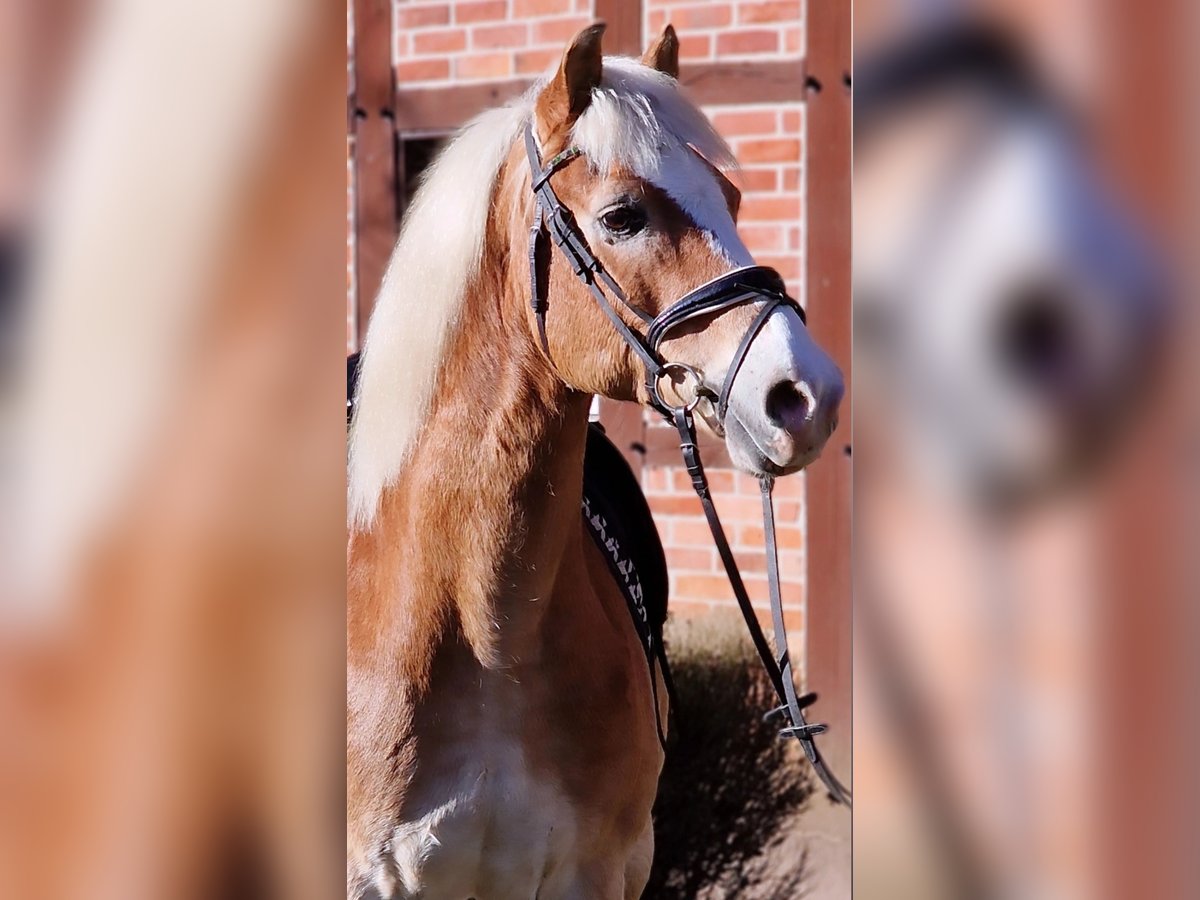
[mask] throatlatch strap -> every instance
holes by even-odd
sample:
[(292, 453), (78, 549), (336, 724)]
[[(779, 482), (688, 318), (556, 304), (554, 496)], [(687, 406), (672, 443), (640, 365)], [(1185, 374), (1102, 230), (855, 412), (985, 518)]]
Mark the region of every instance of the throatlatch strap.
[(547, 233), (544, 224), (544, 216), (540, 200), (535, 197), (535, 209), (534, 222), (530, 230), (529, 255), (531, 294), (531, 306), (536, 318), (540, 342), (545, 355), (549, 360), (549, 350), (546, 329), (546, 314), (548, 306), (548, 285), (539, 276), (539, 270), (546, 246)]

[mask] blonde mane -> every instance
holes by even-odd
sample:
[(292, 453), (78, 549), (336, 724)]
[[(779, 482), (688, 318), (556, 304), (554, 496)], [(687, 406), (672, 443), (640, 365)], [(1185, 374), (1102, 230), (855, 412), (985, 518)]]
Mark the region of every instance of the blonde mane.
[[(349, 450), (348, 512), (351, 523), (363, 528), (371, 524), (382, 490), (398, 477), (425, 421), (447, 343), (459, 321), (465, 290), (481, 259), (488, 213), (500, 168), (529, 117), (544, 79), (511, 105), (482, 114), (465, 126), (431, 164), (405, 216), (404, 225), (380, 289), (364, 343)], [(704, 191), (678, 184), (682, 162), (690, 156), (689, 143), (717, 166), (734, 166), (732, 153), (701, 112), (680, 93), (674, 80), (629, 58), (605, 58), (603, 80), (572, 133), (593, 168), (602, 172), (619, 163), (666, 190), (690, 213), (700, 194), (713, 195), (715, 185)]]

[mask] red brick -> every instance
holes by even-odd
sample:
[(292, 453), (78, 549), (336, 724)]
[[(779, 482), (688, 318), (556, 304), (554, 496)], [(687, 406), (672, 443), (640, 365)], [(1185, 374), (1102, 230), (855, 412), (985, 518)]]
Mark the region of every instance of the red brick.
[(795, 197), (744, 197), (741, 206), (741, 220), (794, 220), (799, 219), (801, 211), (799, 198)]
[(571, 11), (571, 0), (513, 0), (513, 9), (512, 18), (518, 19), (567, 13)]
[(801, 126), (801, 114), (799, 110), (792, 109), (790, 110), (784, 110), (782, 114), (782, 127), (784, 132), (790, 134), (799, 133)]
[(757, 495), (759, 488), (759, 483), (756, 477), (745, 472), (737, 471), (736, 476), (737, 488), (740, 492), (748, 495), (753, 494)]
[(677, 592), (673, 590), (669, 610), (671, 617), (690, 618), (709, 614), (713, 611), (713, 607), (710, 603), (681, 600), (676, 598)]
[(744, 551), (735, 552), (735, 557), (738, 563), (739, 569), (745, 572), (766, 572), (766, 552)]
[(473, 27), (471, 35), (472, 44), (473, 48), (488, 49), (522, 47), (527, 44), (528, 28), (524, 23), (510, 24)]
[(643, 479), (643, 489), (647, 492), (667, 492), (670, 487), (670, 471), (664, 467), (648, 467), (644, 470)]
[(784, 33), (784, 51), (789, 54), (797, 54), (801, 52), (802, 44), (802, 29), (798, 28), (787, 28)]
[(487, 78), (502, 77), (511, 74), (511, 55), (506, 53), (492, 53), (462, 57), (455, 60), (455, 73), (458, 78)]
[(677, 576), (672, 598), (672, 606), (675, 598), (699, 600), (722, 600), (733, 598), (732, 590), (726, 577), (722, 575), (710, 575), (689, 574)]
[(783, 578), (793, 580), (802, 580), (806, 574), (805, 555), (800, 552), (780, 552), (779, 557), (780, 574)]
[[(768, 603), (770, 598), (769, 587), (766, 578), (750, 575), (743, 579), (751, 600), (764, 605)], [(781, 598), (784, 604), (799, 604), (804, 602), (804, 585), (795, 581), (782, 581), (780, 587)]]
[(802, 549), (804, 545), (803, 532), (801, 528), (793, 526), (787, 526), (779, 525), (776, 530), (777, 546), (781, 549)]
[(710, 571), (714, 568), (715, 558), (714, 551), (698, 548), (667, 547), (665, 551), (669, 571), (688, 570)]
[(761, 501), (757, 496), (753, 497), (728, 495), (717, 498), (716, 505), (722, 521), (738, 522), (743, 521), (753, 521), (761, 517)]
[(713, 41), (711, 35), (698, 34), (686, 34), (679, 37), (679, 54), (681, 59), (710, 59), (712, 54)]
[(758, 264), (775, 268), (785, 280), (800, 278), (800, 261), (795, 255), (765, 256), (756, 258)]
[[(794, 604), (798, 605), (803, 603), (805, 599), (805, 586), (802, 582), (794, 580), (783, 580), (781, 584), (781, 598), (784, 605)], [(797, 626), (787, 626), (789, 629), (793, 627), (799, 627), (803, 623), (798, 623)]]
[(399, 58), (407, 57), (411, 51), (411, 38), (409, 34), (405, 33), (401, 33), (396, 35), (395, 50), (396, 56)]
[(507, 6), (504, 0), (485, 0), (485, 2), (466, 3), (462, 2), (456, 3), (454, 7), (454, 18), (457, 23), (470, 23), (482, 21), (504, 20), (507, 16)]
[(536, 44), (552, 44), (565, 46), (579, 31), (591, 24), (591, 18), (586, 16), (575, 17), (536, 22), (533, 25), (533, 32), (532, 41)]
[(739, 160), (748, 163), (791, 162), (798, 160), (800, 155), (800, 140), (785, 138), (747, 138), (737, 141), (737, 153)]
[(723, 33), (717, 36), (717, 56), (739, 54), (768, 53), (778, 52), (779, 47), (779, 36), (777, 32), (772, 30), (749, 30)]
[(782, 189), (786, 191), (798, 191), (801, 183), (799, 167), (786, 167), (782, 173)]
[(396, 73), (397, 82), (401, 84), (420, 81), (443, 80), (449, 78), (450, 68), (448, 60), (444, 59), (424, 59), (416, 61), (397, 63), (396, 68)]
[(800, 20), (801, 16), (800, 3), (796, 0), (770, 0), (770, 2), (743, 2), (738, 4), (738, 22), (749, 23), (779, 22)]
[(761, 252), (781, 251), (785, 249), (784, 230), (781, 226), (773, 225), (753, 225), (743, 224), (739, 232), (748, 249), (754, 254)]
[[(733, 471), (718, 469), (706, 470), (710, 487), (713, 493), (720, 494), (732, 492), (735, 484)], [(684, 468), (672, 468), (672, 484), (674, 491), (688, 495), (695, 495), (690, 476)]]
[(691, 518), (681, 518), (670, 521), (670, 536), (667, 543), (671, 545), (686, 546), (711, 546), (712, 542), (711, 532), (703, 518), (698, 516)]
[(775, 168), (758, 169), (752, 168), (746, 168), (734, 176), (734, 180), (738, 183), (740, 188), (743, 192), (760, 191), (776, 191), (779, 182)]
[(805, 481), (803, 477), (790, 477), (777, 478), (774, 487), (774, 492), (773, 496), (777, 499), (799, 499), (803, 497), (805, 493)]
[(762, 530), (762, 526), (756, 526), (756, 524), (744, 524), (744, 526), (738, 526), (737, 546), (746, 547), (759, 547), (763, 546), (764, 536)]
[(797, 501), (781, 501), (775, 503), (776, 515), (777, 520), (782, 523), (791, 522), (801, 523), (801, 504)]
[(661, 33), (668, 21), (667, 14), (664, 10), (655, 10), (650, 12), (646, 22), (647, 31), (652, 35), (656, 36)]
[(466, 34), (464, 29), (448, 29), (439, 31), (418, 32), (412, 36), (412, 45), (415, 53), (425, 55), (449, 53), (460, 51), (466, 49)]
[(703, 513), (698, 498), (694, 495), (659, 495), (655, 494), (648, 497), (649, 503), (652, 512), (656, 515), (698, 515)]
[(449, 24), (450, 19), (450, 9), (448, 5), (406, 5), (396, 7), (394, 25), (397, 29), (424, 27)]
[(726, 3), (703, 3), (690, 6), (677, 7), (671, 11), (671, 20), (677, 29), (686, 30), (725, 27), (732, 23), (732, 6)]
[(515, 70), (517, 74), (540, 74), (546, 72), (560, 60), (560, 51), (553, 49), (548, 50), (528, 50), (516, 53), (514, 57)]
[(771, 135), (776, 133), (777, 127), (777, 117), (775, 111), (765, 110), (749, 110), (745, 111), (725, 112), (716, 114), (711, 121), (718, 132), (727, 137), (745, 135)]
[[(751, 600), (756, 602), (764, 611), (768, 608), (766, 605), (769, 601), (770, 597), (769, 592), (769, 586), (765, 578), (754, 576), (748, 576), (743, 578), (748, 594)], [(782, 584), (781, 586), (781, 596), (782, 594)]]

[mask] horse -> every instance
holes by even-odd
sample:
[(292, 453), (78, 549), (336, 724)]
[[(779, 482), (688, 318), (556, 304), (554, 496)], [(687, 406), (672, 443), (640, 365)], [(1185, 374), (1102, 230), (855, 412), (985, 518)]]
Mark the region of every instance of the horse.
[[(697, 412), (726, 440), (730, 458), (746, 472), (773, 476), (796, 472), (817, 457), (836, 424), (843, 383), (838, 367), (811, 338), (795, 305), (781, 302), (736, 233), (739, 190), (722, 174), (733, 154), (678, 86), (678, 40), (669, 25), (640, 59), (602, 56), (600, 22), (575, 35), (554, 71), (509, 106), (485, 112), (463, 128), (433, 162), (410, 207), (367, 328), (351, 427), (348, 470), (347, 895), (411, 898), (637, 898), (648, 880), (653, 852), (651, 810), (664, 756), (661, 730), (665, 703), (661, 668), (648, 662), (611, 569), (584, 527), (580, 504), (591, 395)], [(646, 322), (696, 295), (709, 300), (687, 308), (651, 351), (639, 335)], [(566, 254), (537, 252), (545, 228), (592, 260), (591, 269)], [(720, 299), (742, 272), (765, 293)], [(599, 275), (629, 304), (606, 309), (597, 300)], [(547, 195), (558, 202), (548, 225)]]

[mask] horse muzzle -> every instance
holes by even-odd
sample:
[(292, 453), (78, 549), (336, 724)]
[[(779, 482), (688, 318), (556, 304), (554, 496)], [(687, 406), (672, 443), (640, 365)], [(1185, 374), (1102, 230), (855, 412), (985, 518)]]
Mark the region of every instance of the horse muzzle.
[(749, 348), (740, 369), (729, 390), (728, 407), (723, 422), (728, 450), (735, 465), (754, 474), (782, 475), (802, 469), (818, 457), (838, 424), (840, 406), (845, 390), (842, 374), (832, 359), (813, 342), (799, 318), (786, 307), (776, 310)]

